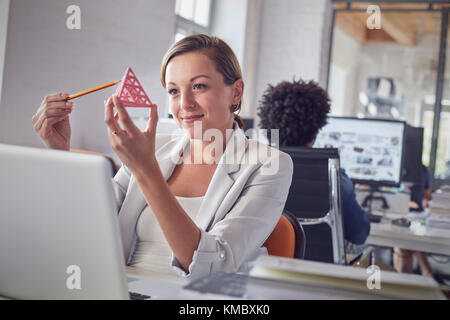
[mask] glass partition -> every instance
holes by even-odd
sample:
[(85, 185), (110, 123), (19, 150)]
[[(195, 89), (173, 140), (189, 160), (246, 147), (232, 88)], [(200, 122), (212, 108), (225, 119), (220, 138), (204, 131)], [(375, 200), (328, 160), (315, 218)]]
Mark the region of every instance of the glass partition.
[[(441, 181), (450, 180), (450, 62), (442, 63), (442, 34), (441, 30), (443, 23), (448, 29), (448, 19), (443, 20), (443, 15), (447, 16), (450, 8), (450, 4), (431, 4), (427, 2), (399, 2), (395, 3), (375, 2), (344, 2), (335, 1), (334, 24), (332, 35), (328, 83), (328, 89), (332, 102), (332, 115), (337, 116), (403, 120), (414, 127), (424, 127), (422, 163), (434, 170), (434, 178)], [(450, 57), (450, 36), (448, 31), (444, 58)], [(436, 97), (440, 91), (442, 96), (440, 109), (436, 107)], [(436, 110), (440, 116), (435, 118)], [(433, 127), (439, 125), (439, 131)]]

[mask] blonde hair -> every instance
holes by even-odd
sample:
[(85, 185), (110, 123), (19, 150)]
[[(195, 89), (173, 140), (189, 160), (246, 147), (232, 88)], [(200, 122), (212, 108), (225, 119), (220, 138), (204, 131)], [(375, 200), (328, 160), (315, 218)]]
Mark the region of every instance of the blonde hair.
[[(242, 78), (242, 72), (238, 61), (232, 49), (222, 40), (214, 36), (210, 36), (203, 34), (196, 34), (184, 38), (173, 44), (168, 50), (163, 58), (161, 67), (160, 78), (163, 87), (166, 88), (165, 77), (167, 66), (172, 58), (189, 52), (200, 51), (212, 60), (217, 71), (222, 74), (225, 85), (233, 85), (237, 80)], [(244, 124), (241, 118), (237, 113), (239, 113), (241, 109), (242, 99), (238, 104), (234, 105), (231, 111), (240, 128), (244, 130)]]

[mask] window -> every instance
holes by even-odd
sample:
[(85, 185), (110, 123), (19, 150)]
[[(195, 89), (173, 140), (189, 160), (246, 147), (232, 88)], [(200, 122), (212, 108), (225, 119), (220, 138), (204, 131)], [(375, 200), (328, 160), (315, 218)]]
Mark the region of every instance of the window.
[[(332, 114), (339, 116), (360, 116), (370, 118), (402, 119), (412, 126), (424, 127), (423, 152), (422, 164), (430, 167), (434, 188), (445, 182), (450, 183), (450, 138), (450, 86), (448, 62), (450, 60), (449, 4), (429, 4), (434, 1), (381, 1), (371, 2), (334, 0), (334, 22), (330, 55), (328, 90), (332, 101)], [(369, 10), (369, 6), (378, 7), (378, 11)], [(376, 25), (378, 15), (380, 24)]]
[[(196, 34), (210, 34), (211, 24), (212, 0), (176, 0), (175, 6), (176, 22), (176, 26), (174, 42), (176, 42), (189, 35)], [(169, 109), (166, 111), (169, 118), (173, 117)], [(168, 97), (166, 103), (168, 104)]]
[(175, 42), (188, 35), (200, 33), (209, 34), (210, 32), (210, 25), (212, 6), (212, 0), (176, 0), (175, 10), (176, 18), (176, 23)]

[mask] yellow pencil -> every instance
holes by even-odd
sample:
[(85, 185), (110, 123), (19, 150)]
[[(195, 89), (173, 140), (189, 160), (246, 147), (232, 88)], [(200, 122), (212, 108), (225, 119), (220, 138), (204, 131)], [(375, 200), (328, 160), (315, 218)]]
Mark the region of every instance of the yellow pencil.
[(67, 100), (70, 100), (87, 94), (103, 89), (114, 85), (120, 82), (121, 80), (113, 82), (111, 82), (91, 89), (90, 89), (86, 91), (75, 94), (68, 97)]

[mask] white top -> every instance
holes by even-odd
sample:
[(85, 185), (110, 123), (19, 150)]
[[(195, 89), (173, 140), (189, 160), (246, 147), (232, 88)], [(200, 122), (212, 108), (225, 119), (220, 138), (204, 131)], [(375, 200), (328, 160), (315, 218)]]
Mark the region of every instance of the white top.
[[(159, 224), (150, 207), (147, 205), (142, 212), (137, 222), (136, 229), (138, 239), (135, 251), (131, 261), (130, 266), (142, 268), (161, 273), (176, 274), (171, 265), (172, 255), (171, 249), (161, 229)], [(195, 220), (197, 214), (204, 197), (182, 197), (176, 196), (176, 198), (182, 207), (192, 220)]]

